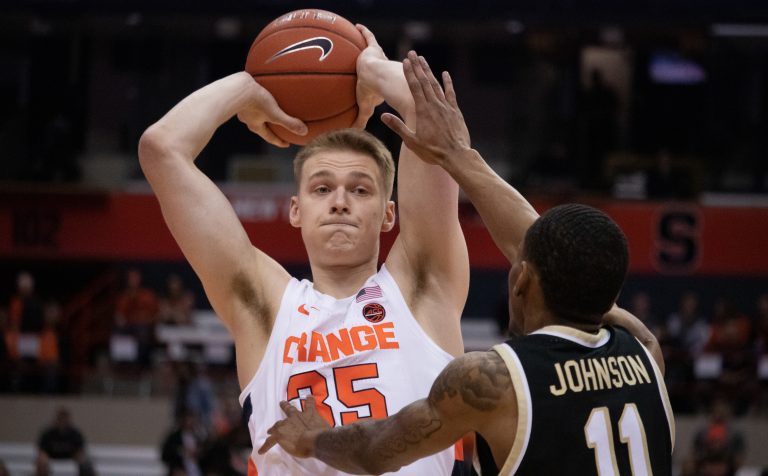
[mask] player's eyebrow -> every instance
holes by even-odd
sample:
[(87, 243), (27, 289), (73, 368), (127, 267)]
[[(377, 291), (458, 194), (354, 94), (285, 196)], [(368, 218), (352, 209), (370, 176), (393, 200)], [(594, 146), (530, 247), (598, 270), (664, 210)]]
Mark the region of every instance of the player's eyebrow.
[[(333, 173), (327, 170), (320, 170), (310, 175), (307, 179), (309, 181), (320, 178), (320, 179), (333, 177), (335, 175)], [(375, 182), (375, 178), (370, 174), (365, 172), (357, 171), (350, 171), (347, 175), (355, 179), (366, 179)]]

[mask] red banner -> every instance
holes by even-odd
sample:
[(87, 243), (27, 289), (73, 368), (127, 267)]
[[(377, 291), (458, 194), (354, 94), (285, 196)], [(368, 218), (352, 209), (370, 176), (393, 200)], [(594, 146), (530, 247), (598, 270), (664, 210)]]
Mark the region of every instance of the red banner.
[[(156, 199), (150, 195), (94, 193), (61, 193), (57, 194), (5, 193), (0, 196), (0, 258), (35, 259), (180, 260), (183, 256), (164, 224)], [(600, 201), (588, 203), (603, 210), (615, 219), (626, 233), (630, 244), (631, 272), (682, 275), (723, 275), (768, 276), (768, 254), (762, 241), (768, 237), (768, 208), (708, 207), (685, 203), (667, 203)], [(230, 199), (254, 244), (279, 261), (286, 263), (304, 263), (306, 255), (298, 230), (290, 226), (287, 219), (288, 198), (284, 196), (231, 195)], [(479, 218), (468, 205), (462, 211), (462, 224), (467, 240), (472, 267), (499, 268), (507, 267), (506, 260), (496, 248)], [(387, 252), (396, 235), (395, 231), (383, 235), (382, 251)], [(540, 213), (553, 205), (544, 201), (533, 201)]]

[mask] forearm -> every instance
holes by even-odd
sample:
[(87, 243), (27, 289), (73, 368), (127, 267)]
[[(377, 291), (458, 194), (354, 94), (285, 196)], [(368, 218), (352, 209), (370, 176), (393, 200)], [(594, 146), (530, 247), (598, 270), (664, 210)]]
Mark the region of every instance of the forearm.
[(407, 406), (395, 415), (383, 420), (369, 420), (358, 422), (353, 425), (338, 427), (320, 434), (315, 440), (315, 457), (340, 470), (355, 474), (378, 474), (394, 471), (419, 459), (448, 447), (460, 438), (460, 434), (450, 425), (446, 425), (426, 400), (420, 400)]
[(456, 181), (471, 201), (483, 220), (495, 243), (510, 262), (514, 261), (526, 232), (539, 215), (528, 201), (513, 187), (505, 181), (487, 164), (479, 153), (472, 148), (445, 159), (442, 165), (445, 169)]
[(255, 82), (248, 73), (239, 72), (220, 79), (194, 92), (181, 101), (158, 121), (149, 128), (142, 139), (142, 145), (159, 146), (165, 150), (164, 156), (180, 156), (189, 160), (194, 160), (210, 140), (217, 128), (251, 103), (254, 99)]
[(339, 470), (353, 474), (376, 474), (371, 466), (371, 461), (361, 450), (366, 448), (370, 442), (370, 432), (374, 429), (370, 427), (372, 422), (360, 422), (354, 425), (339, 427), (320, 433), (314, 441), (314, 457)]
[(615, 305), (604, 317), (602, 322), (606, 325), (614, 325), (624, 327), (631, 334), (638, 339), (641, 344), (645, 346), (654, 358), (663, 374), (665, 370), (662, 351), (656, 338), (643, 322), (631, 313)]

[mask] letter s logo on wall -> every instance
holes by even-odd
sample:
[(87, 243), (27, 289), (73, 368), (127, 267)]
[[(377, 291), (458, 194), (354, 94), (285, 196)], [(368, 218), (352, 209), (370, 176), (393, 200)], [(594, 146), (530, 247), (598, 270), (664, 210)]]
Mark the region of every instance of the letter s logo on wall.
[(691, 274), (696, 271), (700, 263), (702, 218), (698, 210), (694, 207), (664, 207), (659, 211), (656, 226), (655, 246), (652, 251), (652, 261), (657, 270), (664, 274)]

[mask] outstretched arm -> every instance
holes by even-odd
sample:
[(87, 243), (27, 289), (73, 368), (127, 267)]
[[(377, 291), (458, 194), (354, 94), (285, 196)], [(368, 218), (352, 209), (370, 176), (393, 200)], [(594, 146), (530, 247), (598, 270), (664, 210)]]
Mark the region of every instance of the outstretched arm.
[(403, 63), (403, 68), (409, 86), (414, 98), (417, 118), (415, 128), (391, 114), (385, 114), (381, 119), (403, 139), (404, 143), (424, 161), (441, 167), (450, 174), (464, 191), (477, 209), (496, 244), (510, 262), (514, 261), (525, 233), (538, 215), (529, 202), (515, 189), (494, 172), (477, 151), (471, 148), (463, 116), (458, 106), (452, 81), (448, 73), (443, 73), (444, 90), (433, 75), (425, 59), (410, 51)]
[[(417, 121), (417, 127), (413, 128), (391, 114), (385, 114), (383, 119), (424, 162), (440, 165), (458, 182), (480, 214), (496, 244), (511, 263), (517, 258), (525, 232), (539, 216), (530, 203), (515, 189), (496, 174), (477, 152), (462, 140), (466, 126), (458, 104), (450, 75), (446, 71), (442, 76), (445, 89), (444, 93), (424, 58), (409, 51), (408, 58), (403, 61), (403, 67), (408, 84), (414, 98)], [(647, 347), (663, 371), (664, 367), (662, 356), (658, 343), (653, 335), (642, 322), (626, 310), (615, 306), (604, 318), (604, 323), (620, 325), (626, 328)]]
[[(226, 77), (208, 85), (186, 97), (142, 135), (139, 145), (139, 158), (142, 169), (160, 203), (164, 218), (177, 243), (201, 280), (212, 305), (236, 339), (250, 339), (248, 346), (238, 346), (238, 355), (255, 347), (268, 336), (274, 312), (271, 308), (279, 298), (289, 276), (283, 268), (253, 246), (228, 200), (213, 182), (197, 168), (194, 161), (219, 126), (236, 114), (255, 132), (277, 146), (287, 146), (264, 125), (266, 121), (282, 124), (300, 134), (304, 127), (302, 123), (281, 111), (270, 94), (255, 82), (248, 73), (240, 72)], [(262, 350), (246, 359), (239, 359), (238, 368), (241, 379), (250, 377), (258, 365)], [(246, 369), (239, 364), (247, 360)]]
[(263, 454), (276, 444), (280, 444), (288, 453), (298, 457), (315, 457), (340, 470), (355, 474), (379, 474), (392, 471), (451, 446), (469, 431), (482, 431), (492, 422), (509, 413), (509, 402), (516, 402), (512, 383), (504, 362), (495, 351), (468, 353), (450, 363), (437, 378), (433, 385), (428, 398), (412, 403), (393, 416), (382, 420), (367, 420), (331, 429), (315, 409), (314, 400), (309, 397), (303, 413), (286, 402), (280, 404), (288, 418), (278, 422), (268, 430), (269, 437), (259, 451)]
[(663, 358), (663, 354), (657, 339), (642, 321), (628, 311), (614, 304), (612, 309), (603, 316), (603, 325), (617, 325), (626, 328), (640, 343), (646, 347), (653, 357), (663, 375), (665, 372), (665, 366)]
[[(446, 171), (437, 166), (420, 161), (406, 143), (400, 149), (397, 171), (397, 190), (399, 225), (399, 234), (386, 260), (386, 265), (397, 281), (414, 316), (436, 342), (455, 356), (462, 352), (458, 322), (465, 303), (469, 285), (469, 265), (466, 245), (458, 218), (458, 186)], [(413, 99), (399, 62), (388, 61), (372, 33), (363, 27), (359, 27), (369, 45), (358, 61), (359, 85), (378, 94), (410, 124), (415, 127), (416, 118)]]

